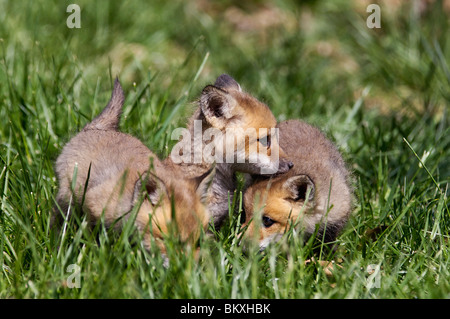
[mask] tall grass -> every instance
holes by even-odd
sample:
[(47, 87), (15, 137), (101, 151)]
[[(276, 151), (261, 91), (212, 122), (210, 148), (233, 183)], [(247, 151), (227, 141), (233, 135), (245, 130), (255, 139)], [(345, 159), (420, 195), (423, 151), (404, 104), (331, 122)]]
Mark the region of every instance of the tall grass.
[[(0, 2), (0, 220), (0, 298), (450, 298), (449, 213), (450, 139), (448, 112), (450, 99), (449, 13), (438, 0), (422, 10), (406, 1), (398, 8), (382, 2), (382, 29), (367, 29), (365, 8), (357, 1), (310, 1), (303, 5), (292, 1), (254, 1), (244, 5), (236, 1), (207, 2), (157, 1), (133, 1), (125, 2), (77, 1), (81, 8), (81, 29), (66, 28), (66, 3), (60, 1)], [(174, 142), (169, 139), (172, 128), (184, 126), (194, 107), (192, 103), (203, 87), (224, 72), (233, 75), (243, 87), (268, 104), (278, 119), (300, 118), (321, 127), (340, 148), (353, 171), (356, 199), (351, 221), (337, 240), (335, 252), (324, 249), (321, 259), (335, 262), (332, 277), (319, 262), (307, 262), (322, 245), (319, 238), (304, 243), (295, 235), (260, 254), (254, 246), (244, 251), (239, 244), (239, 220), (233, 217), (216, 236), (201, 236), (199, 262), (174, 238), (168, 238), (169, 267), (157, 251), (146, 252), (131, 225), (118, 235), (100, 225), (91, 230), (83, 217), (69, 221), (64, 237), (51, 231), (49, 222), (57, 187), (53, 165), (64, 144), (106, 105), (115, 75), (119, 75), (127, 95), (121, 129), (138, 137), (161, 157), (167, 156)], [(80, 288), (70, 288), (73, 273), (68, 266), (74, 264), (80, 268)], [(240, 195), (233, 204), (241, 205)]]

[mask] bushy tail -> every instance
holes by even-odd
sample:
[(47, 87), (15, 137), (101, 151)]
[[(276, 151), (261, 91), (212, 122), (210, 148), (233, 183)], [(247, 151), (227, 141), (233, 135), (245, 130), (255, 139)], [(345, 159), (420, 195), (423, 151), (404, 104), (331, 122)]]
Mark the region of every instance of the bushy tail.
[(117, 131), (119, 126), (119, 122), (122, 111), (122, 107), (125, 99), (123, 90), (117, 77), (114, 83), (113, 93), (112, 91), (111, 98), (108, 104), (101, 113), (88, 124), (84, 127), (83, 131), (90, 130), (112, 130)]

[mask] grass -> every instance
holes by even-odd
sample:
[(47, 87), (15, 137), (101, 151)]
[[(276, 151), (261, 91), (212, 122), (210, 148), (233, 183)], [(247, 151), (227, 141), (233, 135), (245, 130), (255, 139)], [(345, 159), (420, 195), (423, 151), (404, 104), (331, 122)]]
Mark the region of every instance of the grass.
[[(367, 29), (365, 6), (358, 1), (309, 1), (303, 4), (292, 1), (252, 1), (245, 4), (231, 0), (211, 4), (203, 1), (151, 1), (105, 2), (77, 1), (81, 8), (81, 29), (69, 29), (66, 25), (68, 3), (54, 0), (28, 2), (0, 1), (0, 193), (0, 298), (450, 298), (449, 210), (450, 140), (448, 111), (450, 102), (450, 69), (449, 8), (443, 9), (442, 1), (435, 1), (422, 10), (406, 1), (400, 1), (399, 7), (386, 1), (381, 3), (381, 29)], [(299, 118), (321, 127), (339, 147), (354, 173), (356, 201), (351, 220), (337, 241), (338, 248), (334, 254), (320, 256), (339, 265), (330, 278), (319, 263), (305, 263), (321, 245), (320, 240), (303, 243), (295, 236), (259, 255), (253, 247), (244, 253), (238, 243), (238, 221), (232, 218), (215, 239), (204, 237), (200, 242), (200, 262), (195, 261), (191, 253), (179, 254), (185, 248), (174, 239), (168, 239), (169, 268), (165, 268), (160, 254), (147, 252), (140, 244), (131, 224), (120, 234), (114, 234), (100, 225), (93, 230), (88, 229), (84, 219), (70, 221), (64, 238), (53, 233), (49, 227), (50, 212), (54, 204), (57, 185), (53, 168), (55, 160), (65, 143), (106, 105), (114, 78), (118, 73), (127, 95), (121, 129), (138, 137), (162, 158), (168, 154), (174, 142), (169, 139), (172, 129), (184, 125), (202, 88), (224, 72), (232, 74), (244, 88), (268, 104), (278, 119)], [(70, 288), (72, 271), (67, 267), (73, 264), (80, 266), (80, 288)]]

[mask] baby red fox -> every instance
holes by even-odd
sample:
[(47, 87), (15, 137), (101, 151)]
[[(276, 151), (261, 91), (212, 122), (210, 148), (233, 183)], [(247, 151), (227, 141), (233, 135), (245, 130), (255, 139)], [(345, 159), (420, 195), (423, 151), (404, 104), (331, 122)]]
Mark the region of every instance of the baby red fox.
[[(350, 185), (350, 175), (342, 158), (336, 147), (317, 129), (303, 122), (296, 120), (289, 120), (279, 124), (280, 145), (288, 156), (294, 163), (294, 167), (287, 173), (257, 182), (247, 189), (244, 196), (245, 220), (242, 227), (249, 226), (245, 234), (246, 238), (258, 238), (260, 250), (266, 248), (269, 243), (279, 240), (291, 225), (298, 223), (301, 228), (306, 239), (315, 232), (316, 225), (319, 225), (319, 233), (325, 236), (326, 241), (333, 241), (346, 223), (352, 208), (352, 189)], [(255, 221), (249, 223), (256, 215), (262, 219), (256, 223), (259, 227), (255, 226)], [(253, 233), (259, 231), (259, 236)]]
[[(101, 114), (83, 128), (84, 129), (69, 141), (56, 161), (56, 172), (59, 183), (57, 202), (63, 214), (68, 215), (73, 205), (78, 205), (87, 216), (90, 223), (97, 223), (103, 218), (107, 226), (115, 225), (119, 229), (135, 205), (139, 206), (135, 223), (138, 230), (143, 233), (145, 247), (150, 250), (150, 236), (154, 236), (158, 241), (162, 239), (172, 221), (172, 207), (175, 212), (175, 221), (181, 240), (192, 243), (198, 239), (201, 227), (206, 228), (209, 216), (201, 200), (211, 177), (207, 174), (196, 179), (184, 178), (179, 171), (166, 169), (157, 157), (142, 143), (136, 138), (118, 131), (118, 126), (124, 100), (124, 94), (118, 80), (116, 79), (110, 101)], [(62, 216), (58, 211), (54, 216), (54, 221), (61, 221)], [(164, 245), (159, 241), (160, 248), (164, 251)]]
[(207, 201), (209, 210), (217, 229), (229, 213), (229, 196), (233, 196), (236, 186), (236, 171), (257, 175), (267, 175), (286, 172), (294, 165), (287, 158), (279, 144), (275, 129), (277, 122), (269, 108), (264, 104), (242, 90), (240, 85), (229, 75), (223, 74), (217, 78), (214, 85), (209, 85), (204, 88), (198, 102), (199, 106), (192, 117), (187, 131), (183, 138), (175, 145), (169, 158), (164, 162), (168, 165), (179, 167), (190, 176), (197, 176), (206, 172), (215, 163), (216, 173), (212, 183)]

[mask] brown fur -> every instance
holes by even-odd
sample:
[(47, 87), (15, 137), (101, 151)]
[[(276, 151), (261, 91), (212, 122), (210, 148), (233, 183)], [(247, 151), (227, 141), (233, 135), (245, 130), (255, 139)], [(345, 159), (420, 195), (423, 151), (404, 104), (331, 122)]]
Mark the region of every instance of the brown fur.
[[(103, 217), (106, 225), (110, 226), (120, 219), (116, 225), (119, 229), (134, 206), (140, 204), (135, 223), (137, 228), (144, 233), (144, 244), (150, 249), (150, 235), (160, 240), (167, 234), (169, 225), (174, 221), (181, 239), (192, 243), (198, 239), (200, 228), (206, 226), (209, 216), (201, 200), (208, 179), (187, 179), (177, 170), (165, 168), (159, 159), (137, 138), (117, 131), (124, 98), (120, 83), (116, 80), (114, 89), (110, 102), (104, 111), (66, 144), (56, 162), (56, 172), (59, 183), (57, 201), (63, 215), (68, 215), (71, 209), (71, 204), (81, 206), (82, 211), (87, 214), (89, 222), (95, 224)], [(174, 198), (175, 221), (172, 218), (172, 198)], [(72, 180), (76, 171), (76, 181)], [(56, 212), (56, 217), (62, 215)]]
[[(198, 102), (199, 106), (190, 120), (188, 128), (192, 137), (191, 146), (191, 161), (187, 163), (174, 164), (170, 156), (163, 162), (170, 167), (177, 166), (189, 176), (195, 176), (203, 173), (211, 168), (211, 164), (204, 161), (200, 163), (194, 163), (193, 158), (195, 138), (194, 133), (194, 120), (202, 121), (202, 136), (205, 131), (211, 128), (219, 129), (222, 133), (223, 139), (209, 142), (197, 141), (202, 144), (202, 149), (209, 143), (215, 143), (216, 147), (223, 150), (223, 163), (216, 163), (216, 172), (207, 201), (210, 213), (217, 229), (229, 213), (228, 197), (232, 197), (236, 188), (235, 177), (235, 172), (240, 172), (258, 175), (264, 165), (272, 165), (280, 174), (287, 171), (293, 166), (279, 146), (277, 139), (272, 139), (270, 147), (265, 147), (256, 139), (251, 140), (247, 137), (239, 135), (230, 147), (234, 150), (236, 156), (238, 151), (237, 143), (245, 143), (245, 159), (245, 163), (226, 163), (226, 150), (231, 149), (227, 145), (228, 141), (226, 133), (227, 129), (249, 129), (254, 128), (260, 139), (259, 130), (264, 128), (269, 130), (276, 127), (277, 122), (269, 107), (241, 89), (240, 85), (230, 76), (224, 74), (218, 77), (214, 85), (209, 85), (204, 88)], [(260, 149), (266, 151), (267, 157), (259, 162), (253, 162), (249, 159), (257, 154), (250, 154), (250, 144), (256, 144), (255, 153), (257, 153)], [(278, 148), (279, 161), (275, 162), (267, 159), (275, 147)], [(180, 141), (173, 149), (178, 150), (184, 141)]]
[[(244, 130), (254, 128), (258, 134), (260, 128), (264, 128), (271, 129), (276, 127), (277, 122), (269, 107), (249, 94), (242, 91), (240, 85), (228, 75), (224, 74), (217, 79), (215, 85), (209, 85), (204, 88), (198, 102), (199, 106), (189, 121), (188, 128), (192, 139), (191, 159), (189, 163), (174, 164), (170, 156), (163, 162), (169, 166), (176, 165), (181, 169), (189, 176), (197, 176), (204, 173), (210, 169), (212, 165), (203, 161), (200, 163), (194, 163), (194, 128), (194, 121), (201, 121), (202, 125), (202, 137), (204, 132), (211, 128), (215, 128), (221, 130), (225, 139), (227, 129), (240, 128)], [(248, 138), (245, 146), (246, 152), (246, 163), (228, 163), (236, 171), (253, 174), (259, 174), (259, 168), (258, 164), (248, 162), (250, 154), (248, 154), (249, 148), (248, 143), (257, 143), (256, 139), (248, 142)], [(279, 151), (279, 171), (284, 172), (288, 170), (291, 164), (283, 151), (279, 146), (277, 140), (273, 140), (271, 148), (278, 147)], [(198, 142), (202, 144), (202, 149), (206, 145), (215, 141), (210, 142), (202, 140)], [(215, 143), (224, 147), (223, 151), (225, 163), (225, 148), (226, 144), (221, 144)], [(183, 141), (174, 146), (174, 149), (178, 149)], [(256, 150), (259, 150), (262, 146), (258, 144)], [(267, 153), (271, 155), (270, 148)]]
[[(308, 124), (297, 120), (289, 120), (279, 124), (280, 134), (280, 145), (295, 165), (288, 173), (268, 179), (258, 181), (247, 189), (244, 198), (246, 219), (243, 226), (248, 225), (246, 236), (254, 239), (256, 228), (255, 223), (248, 223), (260, 212), (263, 219), (260, 227), (258, 237), (261, 249), (265, 248), (269, 242), (278, 240), (293, 222), (298, 222), (303, 229), (303, 233), (306, 238), (314, 233), (316, 225), (320, 225), (321, 233), (325, 232), (326, 241), (333, 241), (347, 222), (352, 206), (352, 189), (350, 185), (350, 176), (345, 164), (337, 148), (319, 130)], [(304, 208), (308, 192), (309, 190), (308, 203)]]

